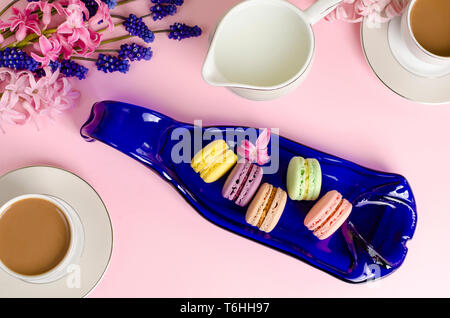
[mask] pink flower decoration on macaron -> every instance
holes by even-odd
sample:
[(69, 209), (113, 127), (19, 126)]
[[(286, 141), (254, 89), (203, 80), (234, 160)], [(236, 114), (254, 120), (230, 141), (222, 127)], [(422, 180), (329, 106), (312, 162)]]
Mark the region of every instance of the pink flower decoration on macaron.
[(263, 165), (269, 162), (270, 158), (267, 147), (270, 141), (271, 134), (270, 133), (270, 129), (265, 128), (257, 139), (255, 145), (248, 140), (243, 140), (237, 149), (238, 154), (242, 157), (251, 162), (254, 162), (260, 165)]

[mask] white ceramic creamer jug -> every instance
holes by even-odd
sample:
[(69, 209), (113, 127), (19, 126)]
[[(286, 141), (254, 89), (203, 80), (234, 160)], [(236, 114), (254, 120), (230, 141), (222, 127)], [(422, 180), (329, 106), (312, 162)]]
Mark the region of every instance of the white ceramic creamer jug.
[(312, 64), (314, 49), (314, 37), (312, 25), (333, 10), (343, 0), (318, 0), (304, 12), (286, 0), (246, 0), (234, 6), (222, 19), (217, 27), (208, 53), (203, 66), (202, 75), (205, 81), (211, 85), (226, 87), (238, 95), (253, 100), (270, 100), (281, 96), (295, 89), (306, 76)]

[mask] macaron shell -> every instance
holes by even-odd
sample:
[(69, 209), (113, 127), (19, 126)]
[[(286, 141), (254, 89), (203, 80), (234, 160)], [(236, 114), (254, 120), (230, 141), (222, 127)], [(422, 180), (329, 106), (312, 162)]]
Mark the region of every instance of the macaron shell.
[(337, 207), (342, 199), (342, 195), (335, 190), (331, 190), (324, 195), (311, 209), (307, 215), (304, 220), (304, 225), (310, 230), (314, 230), (324, 221), (331, 215)]
[(297, 156), (292, 158), (289, 163), (287, 173), (287, 189), (289, 196), (292, 200), (302, 200), (303, 195), (304, 191), (304, 186), (306, 177), (305, 174), (305, 159), (301, 157)]
[(200, 176), (206, 183), (211, 183), (216, 181), (224, 175), (228, 170), (232, 168), (237, 161), (237, 157), (235, 153), (231, 150), (227, 150), (223, 158), (220, 154), (220, 158), (216, 158), (216, 162), (214, 162), (205, 170), (201, 171)]
[(306, 200), (316, 200), (319, 196), (321, 190), (322, 178), (322, 174), (320, 164), (316, 159), (312, 158), (307, 160), (309, 168), (309, 183), (308, 194)]
[(265, 182), (259, 189), (256, 194), (249, 206), (247, 210), (245, 218), (247, 223), (253, 226), (257, 226), (262, 215), (264, 210), (264, 208), (269, 200), (272, 190), (273, 186)]
[(263, 169), (259, 166), (252, 164), (250, 173), (238, 197), (235, 201), (237, 205), (242, 206), (246, 206), (250, 201), (257, 190), (262, 180), (263, 174)]
[(337, 211), (329, 218), (329, 220), (317, 230), (312, 233), (321, 240), (327, 239), (329, 237), (338, 230), (341, 226), (348, 218), (352, 210), (352, 204), (344, 198), (341, 205)]
[(215, 161), (217, 157), (224, 153), (228, 149), (228, 145), (226, 143), (223, 139), (219, 139), (212, 142), (207, 145), (196, 154), (191, 161), (191, 166), (197, 173), (208, 167), (211, 163)]
[(283, 213), (287, 200), (287, 195), (285, 191), (279, 188), (277, 188), (275, 195), (268, 212), (262, 224), (261, 225), (260, 230), (268, 233), (272, 231), (278, 223)]
[(229, 200), (233, 200), (247, 174), (248, 170), (251, 169), (251, 162), (246, 161), (242, 163), (237, 163), (227, 178), (224, 184), (222, 191), (222, 196)]

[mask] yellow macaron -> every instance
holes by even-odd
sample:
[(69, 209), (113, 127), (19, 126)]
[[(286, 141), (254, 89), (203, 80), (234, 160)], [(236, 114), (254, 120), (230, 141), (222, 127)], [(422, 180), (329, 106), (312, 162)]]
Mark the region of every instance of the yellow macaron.
[(207, 183), (211, 183), (222, 177), (228, 170), (232, 168), (237, 161), (237, 155), (231, 150), (230, 150), (227, 144), (223, 139), (219, 139), (210, 143), (198, 152), (193, 158), (191, 162), (191, 166), (196, 173), (200, 173), (200, 177)]

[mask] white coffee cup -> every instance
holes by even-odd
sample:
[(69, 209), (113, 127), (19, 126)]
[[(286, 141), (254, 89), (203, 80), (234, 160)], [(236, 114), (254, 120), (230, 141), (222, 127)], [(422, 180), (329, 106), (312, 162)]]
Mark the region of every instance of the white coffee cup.
[[(210, 85), (226, 87), (238, 95), (253, 100), (269, 100), (282, 96), (296, 88), (306, 77), (311, 67), (315, 48), (315, 40), (312, 25), (330, 13), (343, 0), (318, 0), (304, 11), (287, 1), (283, 0), (246, 0), (238, 4), (227, 12), (217, 26), (208, 54), (203, 65), (202, 74), (204, 80)], [(244, 33), (248, 35), (240, 37)]]
[(71, 267), (78, 264), (84, 247), (84, 230), (80, 218), (77, 213), (68, 203), (61, 199), (50, 195), (42, 194), (25, 194), (11, 199), (0, 207), (0, 219), (4, 212), (16, 202), (27, 199), (40, 199), (45, 200), (55, 205), (64, 213), (70, 228), (71, 235), (70, 244), (66, 254), (59, 264), (49, 271), (39, 275), (23, 275), (15, 272), (4, 265), (0, 258), (0, 269), (1, 269), (10, 275), (29, 283), (49, 283), (58, 280), (67, 275)]
[(416, 39), (412, 30), (411, 23), (411, 13), (414, 6), (417, 0), (411, 0), (404, 12), (401, 19), (401, 32), (402, 38), (408, 50), (418, 59), (423, 62), (434, 65), (450, 65), (450, 57), (445, 57), (434, 54), (426, 50)]

